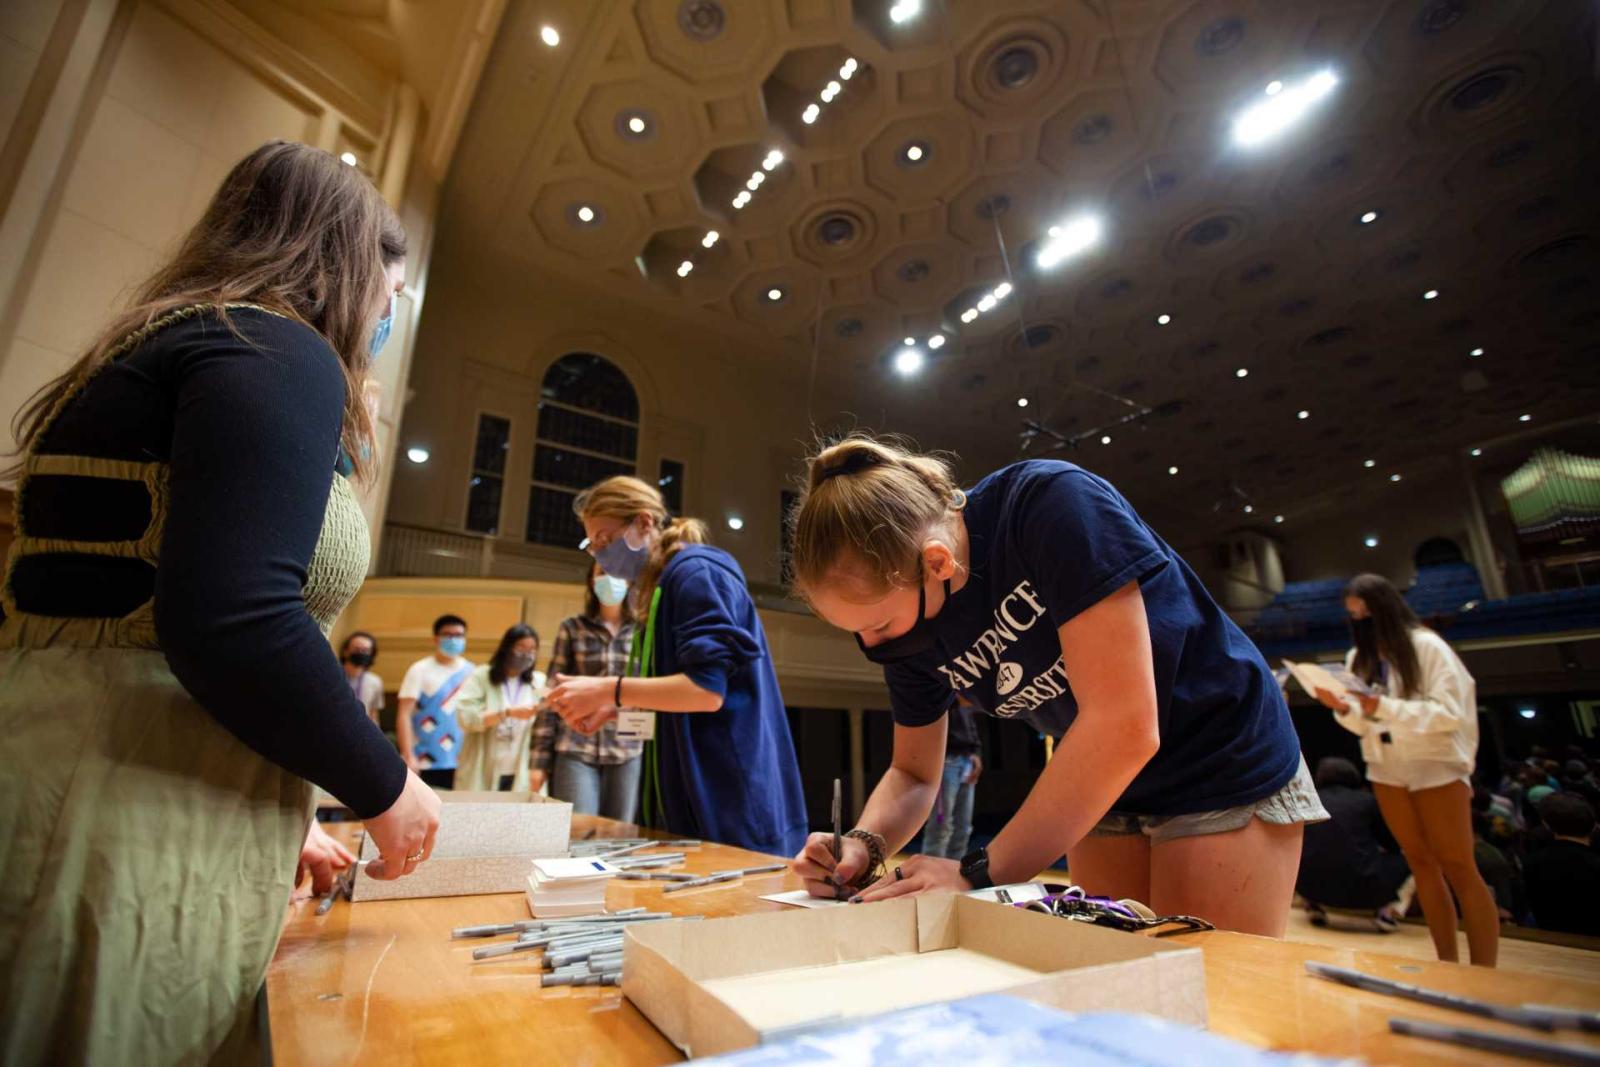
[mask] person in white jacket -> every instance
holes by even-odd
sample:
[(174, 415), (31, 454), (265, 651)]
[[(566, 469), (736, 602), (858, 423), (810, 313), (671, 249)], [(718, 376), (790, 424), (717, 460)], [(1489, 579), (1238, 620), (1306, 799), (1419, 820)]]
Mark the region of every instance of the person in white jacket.
[(1460, 902), (1472, 964), (1493, 967), (1497, 958), (1499, 919), (1494, 897), (1475, 865), (1470, 803), (1478, 737), (1476, 684), (1457, 654), (1438, 634), (1422, 625), (1398, 591), (1383, 576), (1362, 573), (1346, 586), (1345, 600), (1355, 644), (1346, 657), (1347, 667), (1379, 694), (1344, 697), (1319, 688), (1317, 697), (1336, 714), (1336, 722), (1360, 736), (1367, 774), (1388, 827), (1399, 844), (1415, 878), (1418, 896), (1440, 960), (1457, 962), (1457, 910), (1450, 890)]

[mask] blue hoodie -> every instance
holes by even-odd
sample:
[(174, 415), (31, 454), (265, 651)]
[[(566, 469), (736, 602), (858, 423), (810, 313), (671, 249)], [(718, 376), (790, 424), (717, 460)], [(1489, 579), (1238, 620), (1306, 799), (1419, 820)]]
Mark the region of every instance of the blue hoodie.
[(683, 672), (699, 686), (723, 696), (723, 707), (714, 713), (671, 713), (658, 716), (661, 790), (667, 825), (672, 832), (783, 856), (795, 856), (804, 845), (808, 824), (795, 751), (764, 631), (738, 564), (726, 551), (706, 545), (689, 545), (675, 554), (661, 574), (653, 673), (659, 678)]

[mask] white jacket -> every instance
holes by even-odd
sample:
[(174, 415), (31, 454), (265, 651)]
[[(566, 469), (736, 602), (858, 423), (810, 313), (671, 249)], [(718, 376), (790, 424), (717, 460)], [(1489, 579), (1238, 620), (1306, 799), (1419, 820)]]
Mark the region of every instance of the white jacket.
[[(1367, 719), (1353, 696), (1346, 712), (1334, 716), (1339, 724), (1361, 737), (1362, 756), (1369, 765), (1390, 760), (1452, 762), (1470, 771), (1475, 763), (1478, 735), (1476, 683), (1456, 653), (1442, 637), (1424, 626), (1410, 631), (1421, 671), (1420, 692), (1414, 699), (1402, 699), (1400, 673), (1392, 668), (1387, 673), (1387, 695), (1381, 696), (1374, 718)], [(1347, 667), (1355, 660), (1354, 648), (1346, 656)]]

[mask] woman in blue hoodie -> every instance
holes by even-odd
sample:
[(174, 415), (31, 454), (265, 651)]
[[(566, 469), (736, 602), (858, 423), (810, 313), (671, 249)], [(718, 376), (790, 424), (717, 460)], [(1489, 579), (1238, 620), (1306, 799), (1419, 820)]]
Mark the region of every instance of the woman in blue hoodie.
[(616, 475), (579, 494), (574, 505), (588, 535), (580, 547), (592, 554), (606, 573), (633, 583), (632, 608), (636, 616), (635, 669), (628, 676), (556, 678), (547, 702), (573, 729), (591, 734), (625, 707), (661, 712), (657, 734), (658, 782), (666, 826), (674, 832), (772, 854), (791, 855), (805, 843), (807, 820), (795, 752), (764, 631), (737, 562), (727, 552), (706, 544), (706, 525), (695, 519), (670, 518), (658, 489), (636, 478)]

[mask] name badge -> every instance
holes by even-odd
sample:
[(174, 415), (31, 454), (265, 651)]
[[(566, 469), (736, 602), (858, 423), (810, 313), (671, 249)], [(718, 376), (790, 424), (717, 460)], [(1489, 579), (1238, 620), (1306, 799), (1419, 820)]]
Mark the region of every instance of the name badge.
[(619, 710), (616, 722), (616, 734), (618, 738), (630, 740), (645, 741), (654, 740), (656, 731), (656, 713), (652, 711), (628, 710)]

